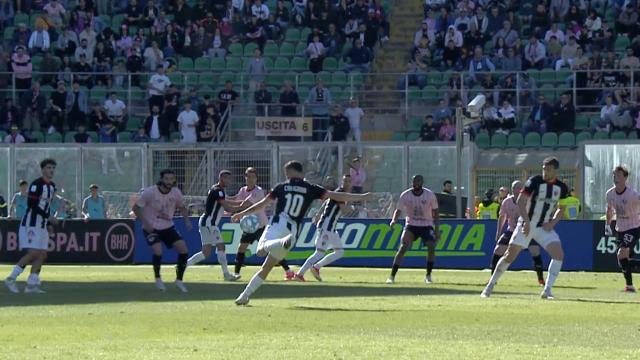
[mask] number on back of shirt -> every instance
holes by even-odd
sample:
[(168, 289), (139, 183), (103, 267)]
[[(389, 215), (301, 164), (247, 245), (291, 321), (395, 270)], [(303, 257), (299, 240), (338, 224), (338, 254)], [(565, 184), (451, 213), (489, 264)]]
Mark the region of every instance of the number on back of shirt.
[(286, 202), (284, 212), (293, 217), (298, 217), (300, 214), (304, 200), (304, 198), (302, 195), (298, 194), (287, 193), (285, 196)]

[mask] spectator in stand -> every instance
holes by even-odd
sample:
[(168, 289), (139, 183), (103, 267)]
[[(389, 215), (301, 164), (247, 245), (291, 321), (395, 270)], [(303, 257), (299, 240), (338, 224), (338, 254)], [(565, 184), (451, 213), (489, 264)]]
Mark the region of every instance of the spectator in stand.
[(5, 0), (0, 0), (0, 30), (4, 31), (7, 26), (11, 26), (13, 24), (13, 20), (15, 16), (15, 11), (13, 5), (13, 1)]
[(283, 36), (283, 31), (279, 23), (278, 23), (274, 14), (270, 14), (268, 20), (265, 22), (264, 27), (266, 32), (266, 36), (268, 41), (280, 41)]
[(593, 39), (594, 34), (600, 31), (602, 27), (602, 20), (595, 9), (590, 9), (589, 14), (585, 21), (584, 25), (584, 29), (586, 30), (588, 39)]
[(547, 124), (547, 131), (554, 132), (573, 132), (575, 128), (575, 119), (576, 113), (575, 109), (571, 103), (571, 100), (569, 94), (565, 93), (560, 96), (560, 101), (553, 107), (550, 120)]
[(515, 47), (516, 43), (519, 38), (518, 34), (513, 28), (512, 30), (512, 25), (510, 21), (504, 19), (502, 28), (494, 35), (492, 40), (495, 43), (498, 37), (502, 37), (504, 40), (507, 47)]
[(162, 50), (159, 47), (157, 41), (152, 41), (150, 46), (146, 48), (143, 55), (146, 67), (150, 71), (157, 69), (158, 65), (162, 66), (164, 57)]
[(146, 134), (144, 126), (140, 126), (134, 136), (132, 140), (135, 143), (146, 143), (150, 142), (150, 137)]
[(164, 109), (163, 113), (172, 128), (179, 132), (179, 127), (177, 121), (179, 115), (180, 109), (180, 102), (182, 94), (178, 91), (175, 84), (171, 84), (164, 98)]
[(88, 96), (85, 90), (81, 89), (80, 84), (77, 80), (72, 83), (72, 91), (67, 93), (66, 103), (67, 119), (67, 123), (70, 131), (75, 131), (77, 124), (86, 124), (86, 115), (88, 111)]
[(21, 90), (28, 90), (31, 86), (32, 74), (32, 70), (33, 70), (30, 56), (26, 52), (26, 48), (20, 45), (16, 47), (16, 52), (12, 55), (11, 60), (12, 70), (14, 74), (15, 81), (15, 85), (16, 89)]
[(80, 42), (80, 47), (76, 48), (74, 56), (75, 56), (75, 62), (79, 62), (81, 58), (81, 54), (85, 56), (85, 61), (89, 62), (89, 63), (93, 62), (93, 48), (89, 47), (87, 39), (81, 39)]
[(143, 27), (148, 27), (152, 26), (159, 15), (159, 10), (156, 6), (153, 0), (149, 0), (146, 5), (142, 12), (142, 18), (140, 22)]
[(58, 81), (57, 88), (51, 95), (49, 101), (50, 106), (49, 111), (47, 115), (48, 130), (48, 134), (54, 133), (55, 131), (62, 132), (64, 131), (64, 122), (66, 111), (66, 107), (67, 93), (65, 87), (64, 81)]
[(49, 50), (51, 43), (49, 33), (41, 23), (36, 26), (36, 31), (32, 32), (29, 39), (28, 46), (31, 54), (38, 54)]
[(108, 118), (107, 121), (101, 125), (98, 131), (100, 143), (117, 143), (117, 129)]
[(351, 192), (356, 194), (360, 193), (364, 193), (364, 184), (367, 179), (367, 173), (362, 163), (362, 156), (356, 156), (349, 165), (349, 172), (351, 179), (352, 189), (351, 187)]
[(437, 141), (439, 136), (439, 127), (435, 124), (433, 120), (434, 120), (432, 115), (426, 115), (420, 130), (420, 141)]
[(487, 28), (487, 35), (492, 38), (493, 38), (498, 31), (502, 28), (505, 18), (500, 12), (499, 7), (494, 5), (491, 9), (490, 13), (487, 17), (488, 21)]
[(257, 116), (269, 116), (269, 106), (272, 102), (272, 95), (267, 89), (266, 83), (264, 81), (260, 83), (259, 89), (255, 92), (254, 97), (254, 101), (256, 104), (256, 112)]
[(456, 44), (452, 41), (454, 40), (449, 40), (443, 52), (442, 56), (441, 71), (445, 71), (453, 69), (457, 60), (459, 59), (460, 55), (460, 49), (454, 45)]
[(142, 20), (143, 18), (142, 9), (138, 4), (137, 0), (129, 0), (129, 4), (126, 10), (124, 24), (131, 26), (143, 26)]
[(245, 35), (247, 42), (255, 42), (261, 50), (263, 50), (266, 39), (264, 28), (259, 24), (257, 16), (252, 16), (249, 24), (247, 24), (247, 30)]
[(563, 22), (566, 16), (568, 15), (570, 6), (570, 1), (564, 0), (551, 0), (549, 9), (550, 13), (551, 19), (556, 22)]
[(100, 127), (100, 125), (106, 122), (108, 118), (105, 112), (101, 103), (95, 102), (91, 111), (88, 116), (88, 128), (92, 131), (97, 131)]
[(543, 133), (546, 131), (548, 122), (551, 118), (552, 112), (551, 106), (547, 103), (544, 95), (539, 95), (537, 103), (533, 106), (527, 123), (523, 126), (525, 133), (534, 132)]
[(451, 108), (449, 107), (444, 99), (440, 99), (438, 107), (433, 114), (433, 117), (436, 124), (441, 124), (446, 117), (451, 117), (453, 116), (453, 112)]
[[(221, 121), (219, 125), (219, 133), (223, 135), (230, 112), (233, 108), (233, 107), (237, 102), (239, 95), (233, 88), (233, 83), (230, 81), (226, 81), (225, 88), (218, 93), (218, 102), (219, 110), (221, 114)], [(229, 109), (229, 112), (226, 110)]]
[(192, 110), (191, 106), (191, 102), (188, 100), (184, 102), (184, 109), (179, 115), (177, 120), (181, 134), (181, 143), (197, 143), (197, 129), (199, 120), (198, 116), (196, 112)]
[(111, 92), (108, 100), (104, 101), (104, 109), (106, 112), (107, 116), (112, 122), (120, 131), (124, 131), (126, 127), (126, 117), (125, 113), (126, 107), (125, 103), (121, 100), (117, 98), (117, 92)]
[(627, 46), (625, 55), (619, 62), (619, 68), (623, 69), (627, 68), (636, 70), (640, 68), (640, 61), (638, 57), (634, 55), (634, 52), (632, 47), (628, 47)]
[(479, 82), (481, 81), (478, 75), (487, 72), (495, 72), (495, 67), (488, 57), (483, 54), (483, 49), (480, 47), (476, 47), (474, 50), (474, 54), (473, 58), (469, 61), (469, 79), (472, 84), (475, 81)]
[(329, 30), (324, 39), (324, 43), (326, 50), (325, 54), (329, 57), (332, 56), (338, 56), (344, 44), (344, 39), (341, 33), (337, 29), (335, 23), (329, 23)]
[(23, 93), (20, 97), (20, 105), (21, 113), (25, 115), (22, 124), (22, 129), (27, 132), (36, 131), (40, 131), (41, 127), (41, 123), (44, 118), (47, 105), (47, 99), (40, 90), (40, 84), (37, 80), (33, 85), (31, 89)]
[(615, 26), (618, 34), (627, 34), (631, 38), (635, 37), (638, 32), (638, 11), (634, 9), (633, 3), (627, 2), (625, 9), (618, 17)]
[(309, 92), (306, 102), (305, 102), (308, 106), (308, 110), (313, 117), (313, 141), (323, 141), (327, 130), (328, 130), (328, 120), (329, 108), (332, 102), (331, 94), (328, 88), (324, 87), (322, 79), (318, 78), (316, 81), (316, 86), (312, 88)]
[(461, 9), (458, 11), (458, 15), (455, 20), (453, 25), (457, 29), (463, 33), (463, 35), (469, 33), (470, 30), (471, 18), (468, 13), (466, 9)]
[(166, 116), (161, 115), (159, 105), (154, 104), (151, 111), (151, 115), (147, 117), (144, 123), (145, 132), (149, 137), (151, 142), (162, 142), (167, 141), (170, 135), (170, 125), (168, 121)]
[(450, 40), (454, 42), (454, 44), (457, 48), (461, 48), (463, 45), (463, 37), (461, 32), (456, 29), (453, 25), (450, 25), (444, 38), (444, 42), (443, 45), (448, 43)]
[(611, 119), (613, 115), (617, 112), (618, 106), (613, 103), (613, 96), (609, 94), (605, 98), (605, 105), (601, 108), (600, 115), (599, 119), (593, 119), (591, 123), (591, 129), (595, 131), (609, 132), (611, 123)]
[(552, 37), (555, 37), (561, 46), (565, 44), (565, 40), (566, 40), (564, 32), (559, 29), (558, 24), (559, 23), (553, 23), (550, 29), (546, 31), (544, 39), (548, 44), (550, 42)]
[(284, 82), (283, 90), (279, 98), (279, 102), (281, 105), (281, 116), (286, 117), (293, 117), (297, 116), (297, 105), (300, 104), (299, 96), (289, 81)]
[(222, 57), (224, 58), (226, 54), (226, 49), (224, 48), (223, 37), (222, 37), (220, 29), (216, 29), (213, 39), (212, 46), (208, 51), (210, 57)]
[(253, 16), (257, 17), (258, 21), (262, 23), (266, 22), (269, 16), (269, 10), (267, 6), (268, 5), (262, 4), (262, 0), (255, 0), (254, 4), (251, 7), (251, 12)]
[(92, 142), (91, 138), (87, 132), (86, 131), (86, 126), (83, 124), (79, 124), (77, 130), (77, 132), (73, 135), (73, 139), (75, 143), (90, 143)]
[(17, 29), (14, 30), (14, 32), (11, 43), (12, 48), (16, 48), (19, 46), (27, 47), (30, 39), (31, 31), (27, 27), (25, 23), (19, 23)]
[(4, 137), (4, 143), (17, 144), (25, 143), (26, 141), (23, 135), (19, 133), (19, 129), (17, 125), (12, 125), (10, 128), (10, 133)]
[(159, 109), (162, 109), (164, 105), (164, 96), (168, 87), (171, 85), (171, 81), (165, 74), (164, 66), (160, 64), (156, 66), (156, 72), (149, 80), (147, 87), (149, 94), (149, 109), (152, 109), (153, 105), (157, 105)]
[(80, 58), (79, 62), (75, 64), (72, 68), (74, 73), (74, 81), (78, 81), (82, 86), (91, 87), (93, 86), (92, 74), (91, 74), (93, 70), (91, 65), (87, 61), (85, 54), (80, 54)]
[(290, 20), (290, 15), (289, 10), (288, 8), (284, 6), (284, 0), (278, 0), (277, 5), (275, 10), (276, 20), (283, 32), (288, 28)]
[(627, 99), (622, 99), (618, 108), (610, 115), (612, 128), (613, 131), (622, 131), (627, 132), (635, 127), (634, 118), (632, 113), (634, 109)]
[(442, 125), (440, 126), (438, 138), (441, 141), (455, 141), (455, 127), (451, 122), (450, 118), (446, 117), (448, 118), (445, 118)]
[(254, 56), (251, 60), (248, 65), (247, 73), (249, 77), (249, 92), (252, 93), (256, 91), (258, 84), (263, 83), (266, 75), (268, 71), (264, 60), (262, 57), (262, 51), (259, 49), (254, 49)]
[(506, 57), (502, 57), (497, 59), (497, 68), (502, 71), (511, 72), (518, 72), (522, 70), (522, 61), (521, 57), (516, 55), (514, 48), (508, 48), (506, 52)]
[(488, 133), (492, 133), (497, 127), (498, 121), (498, 116), (496, 107), (494, 105), (495, 101), (492, 97), (488, 97), (482, 112), (481, 123), (481, 130), (482, 130)]
[(344, 112), (345, 117), (348, 119), (350, 128), (350, 135), (349, 137), (354, 139), (356, 143), (358, 156), (361, 157), (363, 152), (361, 142), (361, 124), (365, 117), (364, 111), (359, 107), (356, 99), (350, 98), (349, 106)]
[(556, 62), (555, 67), (556, 72), (566, 66), (567, 67), (571, 67), (573, 60), (576, 56), (578, 51), (579, 46), (576, 41), (576, 36), (569, 36), (568, 43), (562, 47), (561, 58)]
[(528, 43), (525, 47), (524, 60), (524, 70), (533, 69), (542, 70), (544, 66), (544, 61), (546, 57), (546, 50), (543, 44), (537, 39), (535, 35), (531, 35)]
[(436, 40), (434, 30), (429, 28), (428, 23), (426, 20), (422, 22), (421, 28), (417, 31), (416, 32), (414, 36), (414, 41), (413, 43), (416, 47), (420, 45), (420, 42), (423, 37), (427, 39), (430, 46), (436, 45), (435, 44)]
[(555, 64), (561, 59), (561, 55), (562, 47), (558, 40), (556, 36), (552, 36), (547, 44), (547, 57), (545, 61), (545, 67), (555, 68)]
[(411, 61), (407, 64), (406, 73), (405, 75), (401, 75), (397, 82), (397, 89), (400, 91), (405, 91), (408, 86), (418, 86), (421, 90), (426, 86), (427, 82), (427, 65), (418, 59), (415, 61)]
[(69, 28), (65, 28), (61, 34), (57, 38), (54, 52), (58, 57), (71, 56), (75, 55), (75, 50), (79, 45), (79, 41), (76, 33)]
[(501, 133), (507, 136), (511, 130), (516, 127), (515, 110), (511, 105), (509, 101), (505, 100), (503, 103), (502, 107), (499, 108), (497, 112), (498, 117), (498, 121), (496, 133)]
[(320, 36), (316, 34), (313, 37), (313, 42), (309, 43), (306, 51), (305, 51), (309, 58), (309, 70), (313, 73), (317, 73), (323, 70), (323, 63), (325, 56), (325, 49), (324, 45), (320, 40)]
[(355, 42), (355, 46), (351, 48), (347, 51), (343, 57), (344, 60), (349, 60), (349, 63), (345, 64), (344, 72), (349, 73), (356, 70), (362, 73), (368, 73), (370, 69), (370, 63), (372, 59), (371, 53), (367, 47), (364, 47), (359, 38)]
[(532, 35), (538, 38), (542, 38), (544, 35), (546, 30), (550, 28), (551, 23), (548, 12), (544, 4), (541, 3), (537, 5), (532, 17), (531, 18), (530, 27), (532, 30)]
[(20, 113), (18, 108), (13, 104), (13, 100), (9, 97), (7, 97), (4, 102), (5, 102), (4, 106), (0, 110), (0, 131), (7, 131), (14, 125), (18, 125), (20, 121)]
[(332, 136), (332, 141), (346, 141), (350, 130), (349, 122), (342, 112), (339, 105), (334, 105), (330, 116), (329, 123), (329, 128), (331, 132)]
[(199, 115), (200, 120), (198, 123), (198, 142), (211, 142), (217, 139), (217, 130), (220, 119), (219, 115), (216, 110), (214, 104), (209, 104), (204, 112), (204, 116), (200, 117)]

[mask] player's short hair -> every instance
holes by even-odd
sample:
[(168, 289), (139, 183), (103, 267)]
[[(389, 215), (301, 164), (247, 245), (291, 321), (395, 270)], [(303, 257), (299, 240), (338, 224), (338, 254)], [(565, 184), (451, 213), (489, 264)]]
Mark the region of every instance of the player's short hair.
[(621, 164), (621, 165), (616, 166), (613, 171), (614, 173), (616, 172), (620, 172), (625, 176), (623, 177), (627, 178), (629, 174), (629, 172), (628, 168), (624, 165)]
[(258, 175), (257, 174), (257, 169), (253, 167), (248, 167), (245, 171), (245, 175), (251, 174), (250, 173)]
[(219, 172), (219, 176), (220, 178), (225, 175), (232, 175), (231, 171), (227, 170), (222, 170)]
[(44, 158), (40, 163), (40, 168), (43, 169), (47, 166), (50, 165), (55, 166), (53, 167), (57, 166), (57, 164), (55, 160), (51, 158)]
[(294, 160), (293, 160), (286, 163), (284, 168), (286, 169), (284, 170), (294, 170), (301, 173), (302, 171), (303, 173), (303, 166), (301, 162)]
[(548, 157), (543, 160), (543, 164), (546, 165), (550, 165), (557, 169), (559, 168), (559, 162), (557, 158), (555, 157)]
[(424, 181), (424, 177), (423, 176), (419, 174), (415, 174), (412, 178), (412, 180), (419, 180), (417, 179)]
[(175, 172), (173, 170), (169, 169), (164, 169), (160, 171), (160, 176), (161, 178), (165, 176), (164, 175), (170, 174), (175, 175)]
[(443, 187), (447, 186), (448, 184), (452, 185), (452, 181), (448, 180), (445, 180), (443, 183)]
[(19, 186), (28, 185), (28, 182), (25, 180), (23, 179), (19, 181)]

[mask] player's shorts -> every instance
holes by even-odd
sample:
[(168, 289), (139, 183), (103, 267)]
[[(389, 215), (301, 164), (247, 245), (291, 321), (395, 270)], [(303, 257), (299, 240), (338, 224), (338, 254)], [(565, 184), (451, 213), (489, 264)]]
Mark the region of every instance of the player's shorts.
[(529, 234), (525, 236), (522, 231), (523, 224), (519, 221), (514, 231), (509, 244), (513, 244), (524, 248), (528, 248), (533, 242), (537, 242), (541, 247), (546, 248), (550, 244), (554, 242), (560, 242), (560, 239), (557, 233), (553, 230), (549, 231), (545, 231), (542, 227), (537, 227), (531, 226), (530, 229)]
[(224, 244), (219, 228), (216, 226), (200, 226), (199, 229), (202, 245), (213, 245)]
[(240, 241), (241, 244), (251, 244), (260, 239), (265, 230), (265, 226), (258, 229), (253, 233), (243, 233), (241, 238)]
[(178, 241), (182, 240), (182, 236), (178, 233), (174, 226), (170, 228), (161, 230), (156, 230), (152, 233), (149, 233), (143, 230), (144, 236), (150, 246), (161, 242), (165, 244), (167, 248), (172, 248), (174, 243)]
[(49, 234), (47, 228), (21, 226), (19, 226), (19, 246), (21, 250), (25, 249), (48, 250), (49, 244)]
[(640, 236), (640, 228), (631, 229), (621, 232), (616, 232), (617, 242), (618, 247), (621, 248), (633, 249), (636, 245)]
[(297, 224), (282, 214), (279, 217), (279, 222), (267, 225), (259, 240), (258, 247), (258, 252), (262, 249), (268, 252), (270, 256), (271, 256), (277, 260), (281, 260), (285, 258), (289, 250), (288, 248), (281, 246), (280, 240), (289, 235), (292, 235), (291, 246), (292, 248), (295, 243), (298, 229)]
[(406, 225), (404, 231), (412, 233), (415, 236), (414, 241), (420, 239), (421, 239), (424, 246), (428, 242), (435, 242), (435, 232), (432, 226), (422, 226)]
[(331, 231), (320, 229), (318, 229), (315, 234), (315, 243), (316, 249), (323, 251), (327, 251), (329, 249), (339, 249), (343, 247), (340, 238), (339, 234), (335, 231)]

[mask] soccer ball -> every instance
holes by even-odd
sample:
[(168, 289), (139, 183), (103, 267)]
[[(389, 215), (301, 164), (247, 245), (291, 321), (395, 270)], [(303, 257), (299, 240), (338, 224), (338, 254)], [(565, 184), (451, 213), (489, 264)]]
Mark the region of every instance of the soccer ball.
[(251, 234), (256, 232), (258, 228), (259, 224), (259, 220), (257, 216), (252, 214), (253, 215), (248, 215), (243, 217), (240, 221), (240, 226), (241, 230), (245, 233)]

